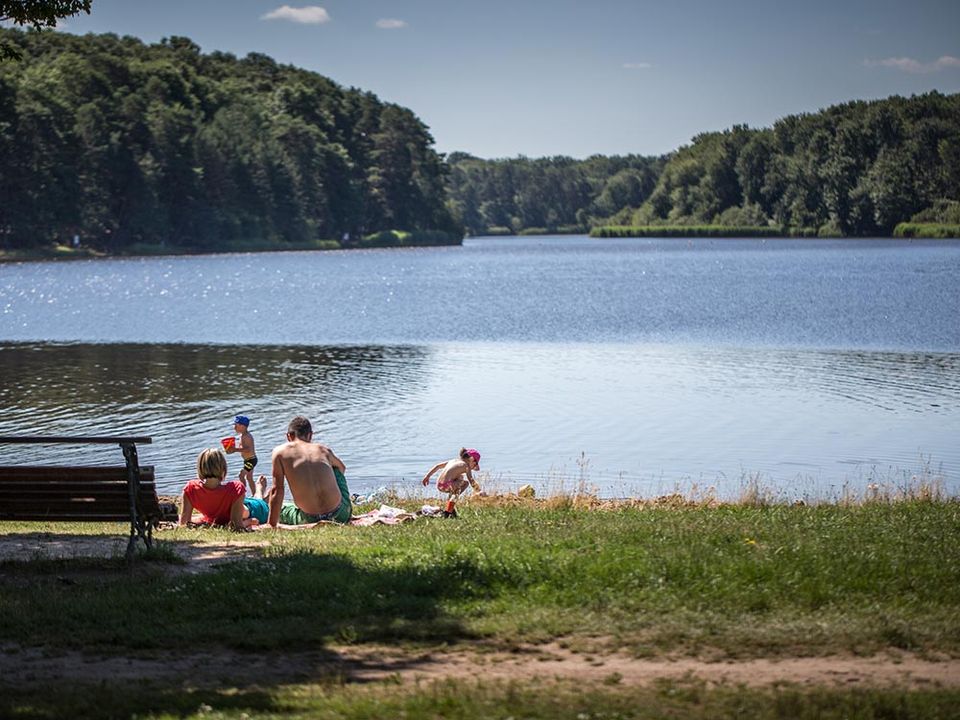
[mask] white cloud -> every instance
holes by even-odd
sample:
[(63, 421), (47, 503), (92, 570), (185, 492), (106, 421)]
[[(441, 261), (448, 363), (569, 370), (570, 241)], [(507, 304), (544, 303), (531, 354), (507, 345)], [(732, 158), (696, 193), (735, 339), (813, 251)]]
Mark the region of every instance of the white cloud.
[(319, 6), (307, 6), (294, 8), (288, 5), (283, 5), (261, 16), (262, 20), (286, 20), (297, 23), (304, 24), (320, 24), (328, 22), (331, 19), (327, 10)]
[(384, 18), (377, 20), (376, 27), (383, 29), (398, 29), (407, 27), (407, 23), (404, 21), (399, 19)]
[(654, 66), (650, 63), (644, 62), (632, 62), (628, 63), (625, 63), (621, 66), (625, 69), (650, 69)]
[(924, 63), (912, 58), (904, 57), (895, 57), (878, 60), (867, 60), (863, 63), (868, 67), (887, 67), (914, 74), (925, 74), (951, 68), (960, 68), (960, 58), (944, 55), (933, 62)]

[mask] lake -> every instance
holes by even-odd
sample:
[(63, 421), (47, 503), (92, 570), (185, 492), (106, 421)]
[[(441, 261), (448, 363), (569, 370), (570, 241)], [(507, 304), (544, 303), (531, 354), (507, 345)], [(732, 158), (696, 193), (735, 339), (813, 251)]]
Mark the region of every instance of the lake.
[[(542, 491), (594, 486), (603, 496), (641, 496), (714, 488), (723, 497), (735, 496), (752, 478), (788, 497), (832, 498), (875, 482), (897, 488), (914, 478), (940, 479), (951, 494), (960, 487), (960, 241), (733, 239), (605, 239), (541, 237), (467, 239), (463, 247), (116, 259), (0, 265), (0, 434), (147, 434), (155, 441), (141, 449), (141, 462), (155, 465), (161, 490), (175, 493), (192, 474), (196, 453), (231, 433), (234, 414), (250, 415), (263, 471), (291, 416), (303, 412), (346, 463), (352, 491), (364, 492), (384, 484), (417, 493), (417, 481), (435, 461), (452, 457), (462, 444), (479, 448), (485, 484), (506, 491), (530, 482)], [(85, 447), (0, 447), (0, 462), (107, 462), (119, 459), (119, 450)], [(239, 469), (238, 456), (230, 456), (231, 475)]]

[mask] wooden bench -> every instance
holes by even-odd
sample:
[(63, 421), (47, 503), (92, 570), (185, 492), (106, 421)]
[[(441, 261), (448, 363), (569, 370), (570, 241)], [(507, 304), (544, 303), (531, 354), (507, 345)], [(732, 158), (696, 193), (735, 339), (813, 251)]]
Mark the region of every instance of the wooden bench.
[(130, 522), (130, 533), (126, 553), (127, 561), (133, 559), (138, 538), (142, 539), (148, 549), (152, 547), (152, 531), (161, 518), (161, 511), (155, 485), (153, 466), (139, 466), (136, 444), (151, 444), (151, 437), (72, 437), (0, 436), (0, 443), (35, 444), (117, 444), (122, 451), (126, 463), (115, 466), (40, 466), (18, 465), (0, 466), (0, 519), (13, 521)]

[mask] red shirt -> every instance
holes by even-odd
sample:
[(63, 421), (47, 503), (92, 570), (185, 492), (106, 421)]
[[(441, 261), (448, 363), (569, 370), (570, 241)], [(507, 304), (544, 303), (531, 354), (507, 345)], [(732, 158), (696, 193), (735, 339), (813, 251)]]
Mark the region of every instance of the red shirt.
[(184, 490), (184, 494), (194, 508), (198, 510), (203, 516), (202, 521), (208, 523), (216, 525), (227, 525), (230, 521), (230, 509), (234, 502), (245, 495), (245, 486), (238, 481), (223, 482), (214, 489), (209, 489), (205, 487), (202, 480), (195, 479), (188, 482)]

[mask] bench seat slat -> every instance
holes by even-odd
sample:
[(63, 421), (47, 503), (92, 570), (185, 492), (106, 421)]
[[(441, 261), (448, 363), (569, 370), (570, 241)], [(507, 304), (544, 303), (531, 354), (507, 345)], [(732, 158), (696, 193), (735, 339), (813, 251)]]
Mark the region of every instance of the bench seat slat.
[[(59, 503), (69, 503), (109, 507), (113, 506), (124, 507), (129, 511), (129, 500), (127, 496), (100, 496), (85, 494), (72, 494), (68, 495), (48, 496), (39, 495), (20, 497), (0, 497), (0, 508), (16, 508), (36, 506), (43, 506), (47, 507)], [(140, 504), (156, 504), (150, 495), (140, 493), (137, 499)]]
[(81, 522), (130, 522), (130, 516), (129, 511), (122, 513), (95, 513), (85, 512), (81, 513), (57, 512), (45, 513), (34, 511), (9, 517), (0, 511), (0, 520), (13, 521), (58, 521)]
[[(128, 492), (127, 483), (96, 484), (88, 483), (50, 483), (38, 484), (26, 482), (0, 483), (0, 497), (7, 498), (26, 497), (24, 496), (38, 497), (64, 495), (85, 495), (101, 497), (121, 496), (126, 497)], [(157, 492), (153, 483), (141, 484), (139, 490), (141, 495), (146, 493), (151, 494)]]
[[(93, 520), (100, 520), (104, 518), (112, 518), (118, 520), (130, 520), (130, 508), (80, 508), (76, 506), (65, 505), (61, 506), (23, 508), (12, 511), (5, 509), (0, 509), (0, 520), (29, 520), (33, 518), (40, 517), (46, 520), (75, 520), (80, 523), (86, 518)], [(144, 510), (142, 514), (145, 519), (159, 519), (161, 513)]]
[[(67, 481), (127, 481), (127, 471), (125, 466), (86, 467), (82, 466), (0, 466), (0, 482), (22, 478), (30, 478), (38, 481), (60, 479)], [(154, 466), (144, 466), (140, 468), (141, 481), (154, 481)]]

